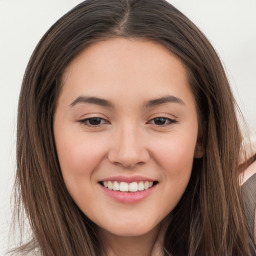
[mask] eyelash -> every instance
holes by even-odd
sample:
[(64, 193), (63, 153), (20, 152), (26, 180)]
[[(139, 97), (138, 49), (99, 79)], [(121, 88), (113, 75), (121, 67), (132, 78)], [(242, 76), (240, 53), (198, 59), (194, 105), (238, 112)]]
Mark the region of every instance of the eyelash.
[[(109, 124), (109, 122), (103, 118), (97, 117), (89, 117), (91, 118), (82, 119), (84, 120), (79, 120), (80, 123), (86, 126), (93, 127), (98, 127), (105, 124)], [(90, 121), (92, 122), (93, 121), (100, 121), (100, 122), (104, 121), (104, 123), (102, 124), (91, 124)]]
[(157, 120), (161, 122), (164, 121), (164, 124), (158, 125), (155, 123), (155, 125), (160, 126), (165, 126), (170, 125), (178, 122), (177, 121), (177, 120), (172, 119), (165, 117), (160, 117), (162, 116), (151, 119), (148, 123), (152, 123), (152, 122)]
[[(90, 117), (92, 118), (88, 118), (81, 120), (79, 120), (79, 124), (80, 123), (86, 126), (93, 127), (100, 127), (102, 125), (109, 124), (109, 122), (103, 118), (97, 117)], [(178, 122), (177, 121), (177, 120), (172, 119), (164, 117), (157, 117), (152, 119), (146, 124), (153, 124), (157, 126), (165, 126), (170, 125)], [(163, 124), (157, 124), (151, 123), (157, 121), (164, 122)], [(101, 123), (95, 124), (95, 123), (93, 124), (89, 122), (93, 122), (97, 122), (97, 121)], [(104, 123), (101, 122), (103, 121)]]

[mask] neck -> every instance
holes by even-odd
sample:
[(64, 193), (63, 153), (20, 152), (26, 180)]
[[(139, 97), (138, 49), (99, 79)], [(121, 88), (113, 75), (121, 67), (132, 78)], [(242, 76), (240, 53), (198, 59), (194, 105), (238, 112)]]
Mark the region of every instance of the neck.
[(112, 256), (141, 256), (141, 255), (145, 256), (149, 256), (153, 255), (152, 253), (154, 245), (155, 245), (160, 229), (160, 225), (159, 225), (154, 228), (154, 229), (147, 233), (139, 236), (120, 236), (110, 233), (109, 232), (105, 230), (101, 230), (100, 235), (102, 238), (104, 248), (104, 252), (103, 255)]

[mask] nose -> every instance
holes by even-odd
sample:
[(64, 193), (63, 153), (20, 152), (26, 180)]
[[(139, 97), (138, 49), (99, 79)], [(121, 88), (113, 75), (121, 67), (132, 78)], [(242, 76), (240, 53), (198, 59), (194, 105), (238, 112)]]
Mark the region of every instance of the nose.
[(144, 164), (150, 159), (150, 155), (148, 150), (146, 146), (146, 139), (140, 131), (136, 127), (129, 125), (131, 126), (126, 126), (116, 132), (112, 142), (112, 146), (108, 153), (108, 157), (109, 161), (116, 165), (119, 165), (126, 168), (133, 168), (138, 165)]

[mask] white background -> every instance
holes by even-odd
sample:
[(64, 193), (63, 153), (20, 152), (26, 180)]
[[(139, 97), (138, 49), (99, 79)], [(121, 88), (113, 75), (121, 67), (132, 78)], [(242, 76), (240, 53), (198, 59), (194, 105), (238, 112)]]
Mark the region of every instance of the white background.
[[(0, 255), (4, 255), (4, 251), (8, 246), (8, 231), (11, 221), (11, 217), (10, 197), (13, 184), (15, 168), (15, 145), (17, 105), (19, 92), (25, 67), (34, 48), (41, 37), (52, 24), (65, 13), (81, 1), (76, 0), (0, 0)], [(256, 104), (256, 0), (170, 0), (170, 2), (187, 15), (206, 35), (210, 40), (221, 57), (226, 69), (235, 96), (247, 120), (252, 136), (256, 135), (256, 116), (255, 116)]]

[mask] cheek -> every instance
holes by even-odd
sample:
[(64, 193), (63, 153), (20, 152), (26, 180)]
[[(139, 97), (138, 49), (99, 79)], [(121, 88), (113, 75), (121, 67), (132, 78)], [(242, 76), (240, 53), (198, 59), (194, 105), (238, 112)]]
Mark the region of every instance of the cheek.
[(100, 138), (96, 139), (89, 136), (85, 136), (85, 134), (72, 133), (72, 134), (63, 133), (56, 136), (56, 144), (58, 156), (62, 172), (64, 179), (70, 177), (87, 177), (91, 175), (98, 166), (101, 161), (105, 156), (106, 152), (106, 148), (104, 142)]
[(93, 139), (89, 136), (85, 136), (84, 134), (76, 135), (78, 133), (74, 133), (68, 137), (67, 133), (63, 133), (56, 136), (56, 144), (57, 150), (60, 166), (65, 184), (67, 189), (69, 193), (80, 209), (87, 209), (90, 204), (84, 206), (85, 202), (93, 202), (93, 192), (95, 188), (95, 184), (92, 182), (95, 178), (94, 174), (100, 164), (102, 160), (105, 156), (106, 148), (102, 142), (102, 140)]
[(170, 139), (158, 144), (159, 146), (155, 148), (155, 152), (156, 158), (158, 162), (165, 172), (166, 175), (173, 175), (182, 176), (182, 173), (186, 172), (190, 173), (191, 171), (194, 157), (194, 153), (196, 141), (196, 136), (177, 135)]
[(196, 144), (196, 136), (191, 136), (181, 135), (177, 135), (167, 141), (162, 141), (162, 143), (159, 143), (159, 147), (155, 147), (155, 159), (157, 160), (158, 164), (162, 170), (161, 179), (163, 187), (163, 191), (162, 195), (163, 201), (162, 206), (165, 211), (168, 212), (172, 211), (182, 196), (189, 182), (193, 165), (195, 144)]

